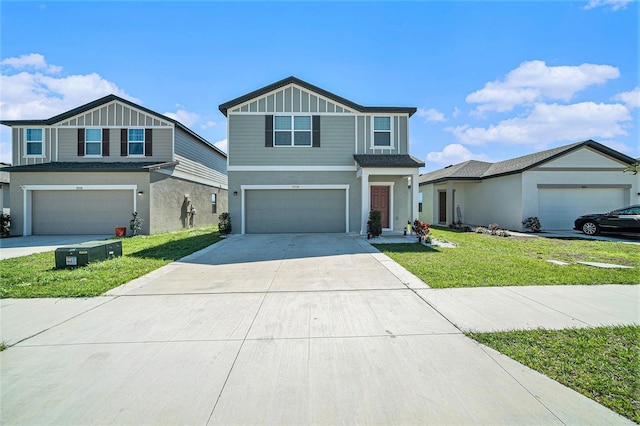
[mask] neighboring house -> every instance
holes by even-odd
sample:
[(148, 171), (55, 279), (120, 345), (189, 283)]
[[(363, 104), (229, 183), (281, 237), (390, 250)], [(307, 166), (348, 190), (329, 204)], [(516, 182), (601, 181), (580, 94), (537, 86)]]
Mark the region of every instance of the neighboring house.
[[(219, 109), (228, 119), (228, 136), (229, 208), (234, 232), (250, 233), (325, 232), (357, 232), (366, 234), (368, 216), (371, 209), (381, 210), (383, 228), (389, 230), (403, 230), (409, 220), (419, 214), (417, 201), (419, 168), (425, 164), (409, 156), (409, 119), (417, 110), (411, 107), (364, 107), (292, 76), (220, 105)], [(408, 180), (414, 183), (411, 191), (407, 191)]]
[(10, 210), (10, 203), (9, 205), (10, 198), (9, 194), (10, 182), (10, 177), (9, 172), (2, 170), (9, 166), (10, 168), (10, 164), (0, 162), (0, 213), (8, 214)]
[(420, 192), (423, 200), (421, 220), (437, 224), (448, 225), (455, 221), (476, 225), (486, 225), (496, 223), (503, 228), (522, 231), (522, 221), (529, 217), (538, 217), (544, 230), (571, 230), (575, 219), (582, 214), (603, 212), (640, 202), (640, 176), (622, 172), (627, 165), (634, 163), (634, 159), (592, 140), (588, 140), (496, 163), (491, 163), (471, 160), (420, 176)]
[(127, 227), (135, 210), (144, 221), (141, 233), (154, 233), (186, 227), (217, 223), (217, 214), (227, 210), (226, 154), (177, 121), (114, 95), (110, 95), (48, 119), (38, 120), (2, 120), (2, 124), (12, 127), (13, 167), (8, 168), (11, 174), (12, 235), (48, 234), (113, 234), (116, 227)]

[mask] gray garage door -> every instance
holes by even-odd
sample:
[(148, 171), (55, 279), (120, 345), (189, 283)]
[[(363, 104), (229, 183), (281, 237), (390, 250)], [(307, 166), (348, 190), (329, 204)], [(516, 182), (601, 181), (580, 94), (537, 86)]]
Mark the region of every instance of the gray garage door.
[(114, 234), (116, 227), (128, 227), (133, 207), (133, 198), (132, 191), (93, 190), (85, 190), (81, 191), (32, 191), (32, 234), (37, 235), (101, 234)]
[(245, 207), (246, 233), (339, 233), (346, 232), (345, 225), (346, 204), (345, 197), (345, 190), (327, 189), (301, 189), (297, 190), (249, 190), (245, 192)]
[(590, 213), (603, 213), (617, 208), (624, 207), (626, 190), (619, 188), (540, 188), (538, 193), (539, 217), (543, 230), (571, 230), (574, 225), (574, 221), (578, 216)]

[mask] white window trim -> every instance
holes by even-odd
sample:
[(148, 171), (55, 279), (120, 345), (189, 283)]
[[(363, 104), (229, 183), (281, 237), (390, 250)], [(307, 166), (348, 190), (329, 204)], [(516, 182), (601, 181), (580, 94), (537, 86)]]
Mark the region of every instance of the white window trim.
[[(41, 127), (28, 127), (24, 129), (24, 145), (23, 147), (24, 149), (23, 154), (24, 152), (23, 158), (46, 158), (45, 149), (45, 128)], [(33, 129), (40, 129), (42, 132), (42, 139), (40, 140), (41, 148), (41, 154), (28, 154), (27, 130), (31, 130)], [(30, 141), (32, 144), (38, 141)]]
[[(313, 116), (308, 113), (292, 113), (288, 114), (278, 113), (273, 115), (274, 119), (273, 128), (273, 148), (309, 148), (313, 147)], [(311, 129), (308, 131), (310, 134), (310, 145), (295, 145), (294, 140), (294, 135), (296, 131), (294, 127), (294, 116), (300, 116), (309, 117), (311, 121)], [(290, 117), (291, 121), (291, 130), (279, 130), (275, 128), (275, 117)], [(276, 145), (276, 132), (291, 132), (291, 145)], [(308, 132), (306, 130), (297, 130), (300, 132)]]
[[(145, 156), (145, 145), (146, 141), (145, 128), (141, 127), (128, 127), (127, 130), (127, 157), (134, 158), (144, 158)], [(143, 137), (142, 141), (132, 141), (128, 138), (130, 137), (129, 131), (132, 130), (142, 130), (142, 133)], [(130, 154), (130, 144), (133, 143), (142, 143), (142, 154)]]
[[(395, 150), (394, 126), (395, 116), (391, 115), (371, 115), (371, 122), (370, 149), (373, 150), (379, 149), (380, 150)], [(390, 130), (386, 130), (382, 131), (378, 130), (377, 132), (388, 132), (390, 137), (390, 146), (384, 146), (374, 145), (374, 140), (376, 131), (375, 128), (375, 117), (388, 117), (390, 120)]]
[[(85, 128), (85, 133), (84, 137), (85, 145), (84, 150), (85, 154), (84, 157), (89, 158), (101, 158), (103, 157), (102, 146), (102, 128), (94, 127), (87, 127), (89, 128)], [(100, 132), (100, 141), (98, 142), (94, 141), (88, 142), (87, 139), (87, 130), (99, 130)], [(87, 143), (99, 143), (100, 149), (100, 154), (87, 154), (88, 150), (87, 149)]]

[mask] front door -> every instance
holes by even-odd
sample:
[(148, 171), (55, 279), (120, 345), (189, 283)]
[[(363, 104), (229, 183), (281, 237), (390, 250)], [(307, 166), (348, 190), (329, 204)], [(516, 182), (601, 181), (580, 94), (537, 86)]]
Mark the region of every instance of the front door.
[(382, 228), (389, 228), (389, 186), (371, 186), (371, 210), (377, 210), (381, 212), (381, 222)]
[(446, 197), (446, 193), (445, 191), (441, 191), (438, 193), (439, 197), (439, 208), (438, 206), (439, 215), (438, 222), (441, 223), (446, 223), (446, 202), (447, 204)]

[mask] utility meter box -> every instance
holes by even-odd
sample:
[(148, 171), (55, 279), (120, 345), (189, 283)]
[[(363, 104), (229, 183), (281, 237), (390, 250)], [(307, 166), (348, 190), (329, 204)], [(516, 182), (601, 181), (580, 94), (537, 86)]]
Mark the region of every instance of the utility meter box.
[(114, 257), (122, 256), (122, 244), (120, 240), (107, 240), (103, 241), (92, 241), (78, 244), (66, 247), (61, 247), (55, 250), (55, 256), (56, 268), (73, 268), (86, 265), (91, 262), (102, 261)]

